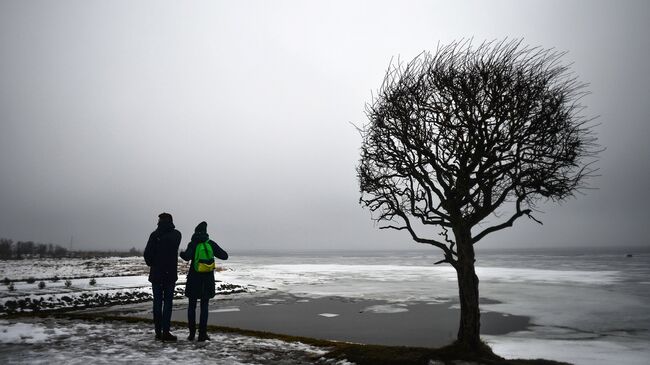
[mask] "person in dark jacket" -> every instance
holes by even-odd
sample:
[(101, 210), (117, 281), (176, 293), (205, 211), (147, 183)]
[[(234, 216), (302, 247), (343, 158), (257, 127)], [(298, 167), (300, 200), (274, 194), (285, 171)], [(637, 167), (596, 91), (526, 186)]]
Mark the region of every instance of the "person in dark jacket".
[(196, 306), (199, 298), (201, 302), (200, 307), (199, 334), (198, 341), (205, 341), (210, 339), (207, 333), (207, 327), (209, 299), (215, 297), (215, 280), (213, 271), (202, 273), (196, 271), (194, 263), (195, 251), (198, 243), (209, 241), (213, 252), (214, 257), (224, 260), (228, 260), (228, 254), (216, 243), (209, 239), (207, 232), (207, 222), (201, 222), (195, 229), (195, 231), (185, 251), (181, 252), (180, 257), (186, 261), (191, 261), (186, 282), (185, 296), (189, 298), (188, 315), (188, 321), (189, 333), (188, 340), (193, 340), (196, 332)]
[(172, 216), (168, 213), (161, 213), (159, 216), (158, 227), (150, 236), (144, 251), (144, 257), (146, 264), (150, 267), (149, 280), (152, 284), (153, 298), (153, 316), (155, 327), (155, 338), (159, 340), (168, 341), (176, 341), (176, 336), (172, 335), (170, 331), (170, 325), (172, 309), (172, 302), (175, 288), (175, 284), (178, 278), (177, 273), (177, 258), (178, 250), (181, 240), (181, 233), (174, 227)]

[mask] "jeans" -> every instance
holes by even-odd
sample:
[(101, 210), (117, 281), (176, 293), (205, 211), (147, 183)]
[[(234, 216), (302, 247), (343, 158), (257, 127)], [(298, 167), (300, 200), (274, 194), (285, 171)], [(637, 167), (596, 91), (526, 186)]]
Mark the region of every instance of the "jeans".
[[(205, 333), (207, 329), (208, 312), (209, 302), (209, 298), (201, 299), (200, 309), (199, 330), (200, 333)], [(198, 299), (196, 298), (189, 298), (188, 315), (188, 325), (191, 330), (195, 329), (196, 323), (196, 307)]]
[(158, 283), (152, 283), (153, 297), (153, 315), (156, 333), (169, 332), (172, 310), (172, 303), (175, 287), (175, 283), (166, 284)]

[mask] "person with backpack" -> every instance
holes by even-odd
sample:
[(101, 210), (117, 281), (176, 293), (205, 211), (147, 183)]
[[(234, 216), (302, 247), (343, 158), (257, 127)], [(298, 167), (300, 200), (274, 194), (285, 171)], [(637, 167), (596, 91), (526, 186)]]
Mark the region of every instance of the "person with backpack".
[(214, 257), (224, 260), (228, 260), (228, 254), (216, 243), (209, 239), (207, 232), (207, 223), (204, 221), (197, 225), (190, 241), (187, 246), (186, 250), (180, 253), (180, 257), (186, 261), (191, 261), (187, 276), (185, 292), (185, 296), (189, 298), (188, 315), (188, 323), (189, 333), (188, 340), (193, 340), (196, 332), (196, 306), (199, 298), (201, 302), (200, 307), (199, 332), (198, 341), (205, 341), (210, 339), (207, 333), (207, 327), (209, 300), (215, 296), (215, 280), (214, 276), (215, 262)]
[(176, 280), (177, 282), (177, 255), (181, 240), (181, 233), (175, 228), (171, 214), (162, 212), (159, 216), (158, 226), (156, 230), (151, 233), (144, 252), (144, 257), (146, 264), (150, 267), (149, 280), (152, 284), (153, 300), (153, 316), (155, 328), (155, 339), (165, 341), (176, 341), (177, 337), (170, 333), (170, 325), (172, 310), (172, 304)]

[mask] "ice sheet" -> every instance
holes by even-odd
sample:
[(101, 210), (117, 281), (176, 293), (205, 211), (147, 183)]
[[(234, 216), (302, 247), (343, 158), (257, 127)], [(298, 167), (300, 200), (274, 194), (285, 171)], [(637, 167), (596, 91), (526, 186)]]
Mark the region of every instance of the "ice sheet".
[[(648, 266), (643, 264), (644, 256), (635, 256), (635, 261), (622, 259), (615, 256), (574, 256), (514, 255), (496, 256), (494, 260), (482, 260), (487, 265), (477, 267), (481, 297), (490, 299), (481, 306), (483, 312), (489, 310), (532, 317), (534, 325), (530, 335), (522, 338), (491, 338), (499, 354), (527, 358), (538, 357), (587, 363), (595, 357), (604, 357), (603, 363), (619, 358), (635, 365), (646, 353), (639, 354), (634, 344), (650, 344), (650, 309), (639, 285), (648, 281)], [(227, 271), (219, 274), (224, 280), (245, 285), (257, 285), (260, 289), (265, 287), (311, 296), (339, 296), (357, 298), (386, 300), (393, 303), (389, 308), (372, 308), (379, 311), (402, 310), (394, 304), (407, 304), (412, 301), (433, 302), (449, 302), (452, 307), (458, 295), (455, 270), (448, 266), (420, 265), (429, 258), (379, 257), (331, 258), (337, 263), (329, 263), (327, 258), (308, 258), (289, 265), (284, 258), (278, 258), (279, 264), (274, 264), (272, 257), (257, 261), (245, 258), (227, 264)], [(526, 350), (528, 342), (534, 349), (529, 354)]]
[[(440, 293), (449, 297), (456, 296), (456, 274), (452, 267), (381, 265), (304, 264), (286, 265), (264, 265), (228, 264), (228, 270), (218, 274), (223, 280), (243, 285), (251, 285), (317, 295), (335, 295), (354, 296), (355, 292), (364, 297), (368, 294), (374, 298), (380, 292), (393, 293), (392, 298), (385, 296), (380, 299), (398, 300), (409, 299), (425, 300), (431, 298), (431, 290), (423, 291), (422, 285), (435, 286)], [(491, 283), (565, 285), (604, 286), (613, 284), (621, 280), (619, 271), (600, 271), (556, 270), (486, 267), (477, 267), (477, 273), (482, 282)], [(400, 285), (399, 289), (391, 285), (396, 283)]]
[(560, 340), (542, 339), (530, 337), (494, 336), (482, 336), (490, 345), (495, 353), (507, 358), (541, 358), (569, 362), (576, 365), (648, 365), (650, 357), (650, 349), (647, 342), (632, 340), (621, 341), (603, 340)]

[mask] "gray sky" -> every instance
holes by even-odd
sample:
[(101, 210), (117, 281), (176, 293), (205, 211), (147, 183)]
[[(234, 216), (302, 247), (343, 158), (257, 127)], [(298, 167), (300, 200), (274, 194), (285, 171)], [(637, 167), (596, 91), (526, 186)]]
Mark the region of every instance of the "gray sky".
[(590, 115), (600, 115), (597, 131), (605, 151), (599, 164), (602, 176), (591, 182), (598, 189), (558, 206), (544, 207), (543, 226), (521, 218), (513, 228), (480, 241), (483, 247), (511, 247), (649, 245), (650, 111), (650, 1), (493, 1), (487, 2), (381, 1), (188, 1), (0, 1), (0, 237), (68, 245), (72, 234), (77, 248), (123, 249), (143, 246), (161, 211), (172, 213), (185, 243), (198, 222), (207, 220), (209, 234), (227, 249), (418, 248), (404, 232), (379, 231), (359, 204), (355, 169), (359, 157), (360, 137), (349, 123), (364, 124), (364, 105), (380, 84), (392, 56), (408, 60), (424, 50), (434, 50), (437, 44), (471, 36), (477, 41), (524, 37), (527, 44), (570, 51), (565, 59), (582, 80), (590, 83), (591, 95), (585, 99)]

